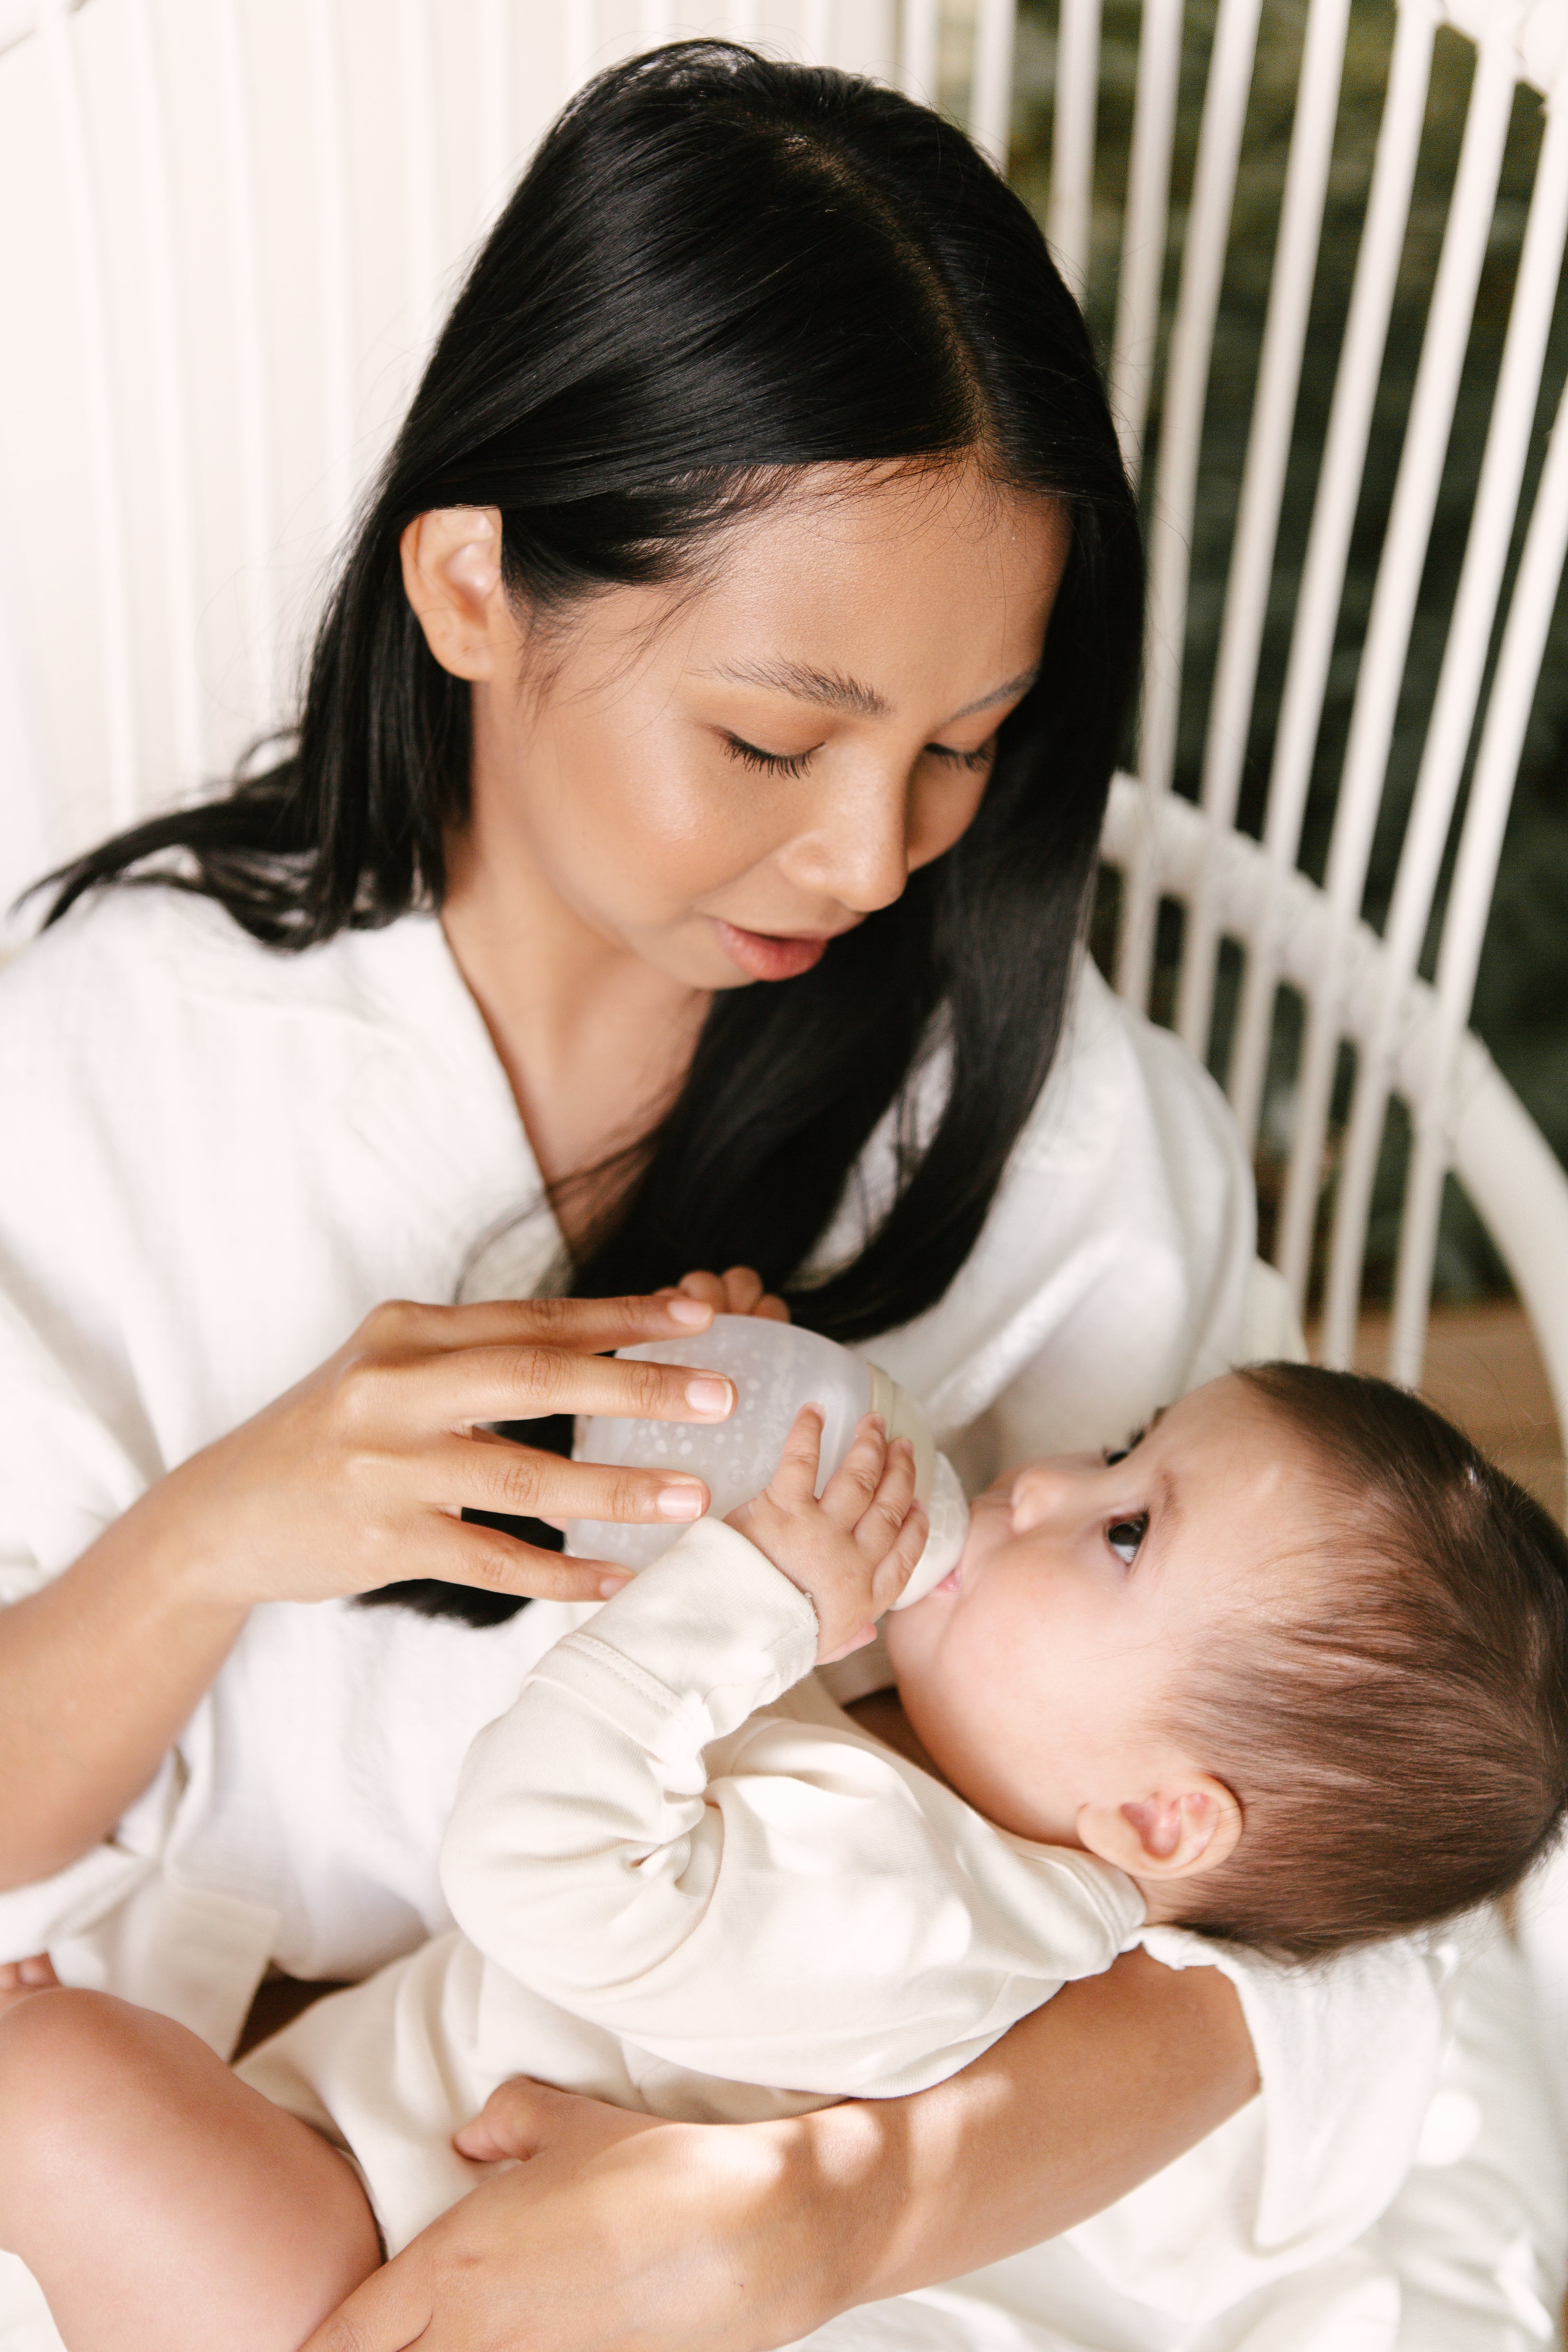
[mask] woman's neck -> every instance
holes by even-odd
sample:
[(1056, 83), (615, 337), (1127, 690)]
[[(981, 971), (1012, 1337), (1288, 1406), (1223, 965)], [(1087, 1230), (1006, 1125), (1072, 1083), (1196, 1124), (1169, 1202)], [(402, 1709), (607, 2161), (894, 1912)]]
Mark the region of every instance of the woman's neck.
[[(634, 1144), (657, 1121), (682, 1084), (709, 1001), (706, 995), (660, 974), (626, 946), (598, 935), (573, 913), (524, 859), (489, 855), (476, 825), (448, 843), (448, 886), (440, 916), (455, 961), (479, 1009), (510, 1086), (534, 1158), (546, 1182), (554, 1186)], [(600, 1204), (590, 1186), (561, 1202), (569, 1243), (582, 1238)]]

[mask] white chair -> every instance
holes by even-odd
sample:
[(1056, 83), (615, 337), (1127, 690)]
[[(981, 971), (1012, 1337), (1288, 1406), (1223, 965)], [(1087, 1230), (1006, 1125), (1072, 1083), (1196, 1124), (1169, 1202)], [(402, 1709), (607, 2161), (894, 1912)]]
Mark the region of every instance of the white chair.
[[(655, 39), (707, 29), (891, 76), (921, 96), (961, 87), (975, 135), (1000, 154), (1008, 117), (1015, 0), (740, 0), (713, 11), (643, 0), (0, 0), (0, 305), (7, 353), (0, 375), (0, 890), (5, 896), (96, 835), (224, 772), (248, 740), (281, 721), (330, 554), (406, 396), (442, 302), (542, 125), (588, 71)], [(1390, 1370), (1419, 1378), (1442, 1186), (1452, 1171), (1489, 1229), (1531, 1316), (1563, 1425), (1568, 1427), (1568, 1179), (1467, 1024), (1499, 848), (1568, 536), (1568, 432), (1550, 445), (1506, 613), (1500, 610), (1568, 221), (1568, 104), (1549, 111), (1477, 502), (1385, 932), (1361, 921), (1361, 899), (1515, 86), (1551, 91), (1567, 76), (1568, 8), (1552, 0), (1401, 0), (1377, 157), (1300, 587), (1261, 842), (1235, 827), (1333, 136), (1350, 0), (1311, 0), (1197, 806), (1172, 793), (1201, 433), (1261, 0), (1219, 0), (1163, 383), (1149, 510), (1152, 589), (1140, 775), (1116, 782), (1104, 853), (1124, 877), (1117, 984), (1146, 1003), (1160, 899), (1185, 908), (1177, 1025), (1198, 1053), (1208, 1048), (1220, 940), (1238, 942), (1245, 964), (1227, 1087), (1244, 1129), (1256, 1139), (1279, 988), (1298, 990), (1306, 1007), (1277, 1257), (1298, 1308), (1306, 1289), (1339, 1048), (1354, 1046), (1358, 1076), (1337, 1181), (1321, 1350), (1346, 1362), (1353, 1342), (1370, 1198), (1389, 1097), (1406, 1104), (1415, 1131), (1398, 1265)], [(1469, 109), (1361, 667), (1324, 887), (1297, 870), (1300, 831), (1440, 22), (1478, 44)], [(1129, 461), (1138, 467), (1161, 337), (1182, 0), (1144, 0), (1111, 373)], [(1069, 278), (1085, 278), (1094, 169), (1100, 0), (1060, 0), (1048, 235)], [(1476, 723), (1480, 732), (1432, 985), (1416, 969)], [(1501, 647), (1481, 709), (1493, 622)]]

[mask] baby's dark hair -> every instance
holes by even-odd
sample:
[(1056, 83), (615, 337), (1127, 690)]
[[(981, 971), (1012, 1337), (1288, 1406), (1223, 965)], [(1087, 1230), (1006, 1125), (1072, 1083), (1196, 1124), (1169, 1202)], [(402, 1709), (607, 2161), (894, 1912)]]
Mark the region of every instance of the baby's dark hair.
[(1306, 1609), (1223, 1645), (1183, 1697), (1174, 1730), (1241, 1801), (1245, 1830), (1234, 1861), (1193, 1882), (1195, 1903), (1182, 1923), (1303, 1961), (1436, 1922), (1512, 1888), (1555, 1840), (1568, 1806), (1568, 1540), (1543, 1508), (1420, 1398), (1381, 1380), (1287, 1361), (1247, 1367), (1238, 1376), (1310, 1450), (1321, 1475), (1323, 1515), (1310, 1546), (1287, 1558), (1301, 1573)]

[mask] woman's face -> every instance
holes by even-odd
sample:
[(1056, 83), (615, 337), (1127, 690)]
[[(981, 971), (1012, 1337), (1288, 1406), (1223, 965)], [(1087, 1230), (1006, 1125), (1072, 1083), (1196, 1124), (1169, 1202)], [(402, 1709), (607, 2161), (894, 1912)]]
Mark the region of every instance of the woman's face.
[(499, 519), (492, 509), (448, 509), (421, 517), (404, 537), (407, 589), (438, 659), (474, 684), (473, 814), (453, 870), (479, 868), (534, 921), (543, 913), (613, 950), (630, 950), (674, 982), (705, 991), (797, 975), (819, 959), (828, 940), (900, 896), (909, 873), (948, 849), (973, 818), (986, 784), (995, 732), (1035, 674), (1068, 542), (1063, 514), (1050, 500), (999, 492), (967, 467), (880, 476), (823, 467), (785, 499), (728, 530), (698, 584), (606, 591), (531, 632), (500, 586)]

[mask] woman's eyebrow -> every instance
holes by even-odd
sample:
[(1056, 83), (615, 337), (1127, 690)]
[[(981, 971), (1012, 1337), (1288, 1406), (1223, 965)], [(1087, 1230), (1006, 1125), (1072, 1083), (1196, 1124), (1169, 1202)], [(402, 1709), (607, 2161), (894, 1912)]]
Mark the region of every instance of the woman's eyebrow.
[[(790, 660), (773, 662), (726, 664), (699, 674), (729, 682), (757, 687), (858, 717), (889, 716), (890, 706), (876, 689), (841, 673), (826, 671)], [(1010, 699), (1034, 684), (1038, 667), (1020, 674), (949, 717), (947, 725)]]
[(1038, 675), (1039, 667), (1036, 666), (1000, 686), (985, 696), (952, 714), (949, 723), (985, 709), (1022, 693), (1034, 684)]
[(843, 674), (825, 671), (789, 660), (724, 665), (699, 674), (781, 693), (856, 716), (879, 717), (889, 715), (889, 706), (875, 689)]

